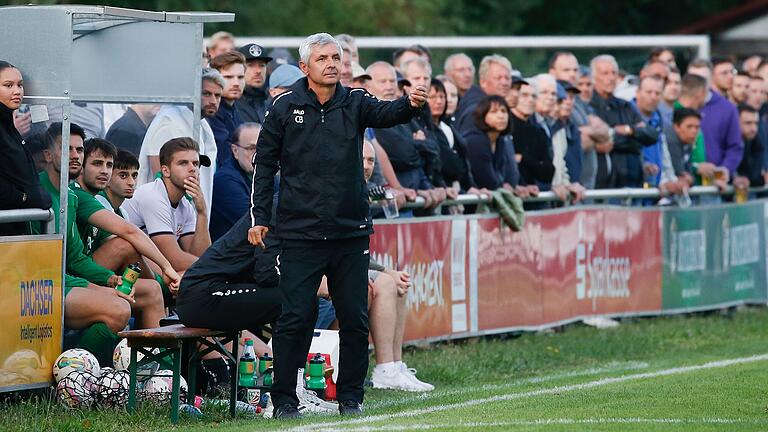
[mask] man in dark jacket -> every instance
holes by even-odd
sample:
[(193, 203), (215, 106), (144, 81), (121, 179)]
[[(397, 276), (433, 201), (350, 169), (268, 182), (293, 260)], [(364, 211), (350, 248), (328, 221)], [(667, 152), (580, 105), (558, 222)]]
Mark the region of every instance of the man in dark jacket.
[(280, 271), (281, 275), (280, 288), (284, 296), (283, 308), (274, 333), (275, 378), (271, 396), (275, 407), (274, 418), (297, 418), (296, 371), (305, 364), (317, 315), (316, 290), (325, 274), (340, 324), (340, 363), (337, 385), (337, 398), (341, 415), (359, 414), (362, 410), (363, 383), (368, 367), (367, 273), (369, 261), (369, 239), (372, 229), (362, 162), (363, 129), (367, 127), (386, 127), (408, 122), (427, 100), (427, 90), (414, 85), (410, 95), (391, 102), (380, 102), (362, 89), (350, 89), (339, 85), (342, 51), (338, 42), (326, 32), (307, 37), (299, 47), (301, 69), (307, 76), (275, 99), (266, 117), (257, 146), (251, 210), (252, 226), (248, 234), (250, 243), (263, 247), (271, 212), (274, 176), (279, 169), (281, 173), (275, 234), (281, 239)]
[(260, 46), (256, 44), (247, 44), (237, 50), (244, 55), (246, 61), (245, 80), (245, 88), (242, 97), (235, 102), (235, 106), (243, 122), (248, 122), (263, 123), (268, 104), (269, 96), (267, 82), (267, 63), (272, 62), (272, 57), (266, 55), (264, 49)]
[(234, 139), (234, 132), (243, 122), (234, 103), (242, 97), (245, 84), (245, 60), (242, 54), (233, 51), (221, 54), (211, 60), (211, 67), (219, 71), (227, 84), (223, 90), (219, 107), (215, 116), (207, 120), (215, 137), (217, 149), (217, 168), (232, 157), (230, 147)]
[(659, 132), (645, 123), (630, 102), (617, 98), (613, 94), (618, 79), (618, 65), (614, 57), (609, 55), (599, 55), (592, 60), (590, 66), (593, 74), (594, 86), (594, 92), (590, 105), (595, 109), (595, 114), (608, 124), (611, 129), (613, 138), (613, 145), (610, 153), (602, 152), (606, 150), (598, 147), (598, 166), (595, 188), (630, 187), (642, 187), (643, 181), (643, 173), (641, 157), (642, 147), (656, 144), (659, 137)]

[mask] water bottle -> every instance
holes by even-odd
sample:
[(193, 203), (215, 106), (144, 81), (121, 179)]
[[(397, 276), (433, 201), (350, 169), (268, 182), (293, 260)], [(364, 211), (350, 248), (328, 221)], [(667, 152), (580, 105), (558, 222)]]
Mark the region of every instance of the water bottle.
[(325, 373), (325, 358), (322, 354), (318, 353), (309, 360), (309, 378), (307, 382), (306, 388), (315, 392), (319, 398), (324, 399), (325, 397), (326, 384)]
[(239, 386), (244, 387), (254, 387), (255, 362), (255, 354), (253, 346), (253, 341), (248, 337), (245, 341), (245, 350), (239, 361)]
[(262, 378), (262, 385), (266, 387), (267, 386), (271, 386), (273, 381), (272, 376), (273, 359), (268, 353), (264, 353), (263, 355), (259, 357), (258, 373)]
[(128, 295), (131, 293), (133, 286), (138, 279), (142, 270), (136, 262), (127, 266), (122, 276), (122, 283), (115, 288), (122, 293)]

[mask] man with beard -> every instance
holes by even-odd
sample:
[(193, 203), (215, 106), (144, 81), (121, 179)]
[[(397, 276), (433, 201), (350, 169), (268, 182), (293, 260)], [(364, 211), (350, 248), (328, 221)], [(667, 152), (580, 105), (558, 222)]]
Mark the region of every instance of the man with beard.
[(241, 98), (245, 85), (245, 57), (236, 50), (219, 55), (211, 60), (211, 67), (218, 70), (225, 82), (219, 107), (215, 115), (207, 120), (214, 135), (217, 147), (217, 155), (216, 164), (217, 168), (232, 157), (230, 149), (230, 145), (234, 139), (233, 133), (243, 122), (234, 106), (235, 102)]
[[(189, 137), (173, 138), (165, 143), (160, 150), (161, 177), (138, 188), (131, 199), (124, 201), (123, 210), (126, 218), (145, 232), (168, 260), (176, 271), (186, 271), (211, 244), (208, 228), (208, 214), (200, 180), (200, 166), (208, 167), (212, 164), (208, 156), (199, 154), (197, 143)], [(189, 194), (191, 201), (184, 196)]]
[(245, 74), (245, 88), (241, 97), (234, 103), (239, 115), (243, 122), (250, 122), (263, 123), (265, 114), (267, 110), (269, 96), (267, 92), (267, 65), (273, 58), (268, 56), (260, 45), (254, 44), (247, 44), (237, 50), (244, 55), (246, 63)]
[[(137, 183), (141, 185), (152, 182), (158, 175), (161, 169), (161, 165), (159, 156), (160, 148), (168, 141), (174, 138), (185, 137), (193, 137), (193, 113), (187, 106), (165, 105), (153, 120), (148, 129), (139, 155), (140, 169)], [(221, 101), (223, 90), (226, 84), (222, 76), (217, 70), (207, 68), (202, 71), (201, 96), (201, 118), (199, 134), (201, 142), (199, 150), (200, 154), (206, 156), (211, 160), (215, 161), (217, 156), (217, 147), (213, 131), (206, 120), (216, 115)], [(200, 183), (209, 215), (212, 201), (213, 181), (215, 166), (205, 166), (199, 171)]]

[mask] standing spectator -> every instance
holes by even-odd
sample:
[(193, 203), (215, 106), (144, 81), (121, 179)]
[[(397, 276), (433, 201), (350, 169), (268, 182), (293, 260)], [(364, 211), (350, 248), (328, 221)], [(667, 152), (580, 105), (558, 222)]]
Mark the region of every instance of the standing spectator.
[(579, 73), (577, 81), (577, 86), (580, 91), (579, 98), (583, 101), (588, 104), (590, 103), (593, 95), (594, 89), (594, 85), (592, 77), (592, 72), (590, 68), (586, 66), (580, 65), (579, 68)]
[(749, 83), (746, 103), (759, 111), (767, 101), (768, 103), (768, 86), (760, 76), (751, 78)]
[(674, 54), (670, 48), (664, 47), (658, 47), (652, 49), (648, 57), (648, 61), (654, 61), (658, 60), (666, 64), (671, 68), (677, 66)]
[(353, 76), (352, 83), (352, 87), (365, 88), (366, 82), (372, 78), (358, 63), (354, 62), (352, 64), (352, 72)]
[(618, 65), (614, 57), (609, 55), (601, 55), (592, 59), (589, 67), (592, 71), (595, 91), (590, 104), (594, 108), (596, 115), (609, 125), (613, 134), (613, 148), (609, 145), (597, 148), (598, 156), (598, 165), (595, 188), (626, 187), (641, 187), (643, 182), (643, 173), (640, 155), (643, 147), (655, 144), (658, 139), (658, 132), (644, 123), (639, 115), (629, 102), (618, 98), (613, 95), (618, 75)]
[(662, 92), (662, 99), (658, 107), (665, 124), (671, 125), (675, 101), (680, 97), (681, 85), (681, 75), (679, 69), (675, 68), (671, 68)]
[(228, 231), (237, 221), (244, 214), (248, 211), (248, 206), (251, 189), (253, 170), (253, 158), (256, 151), (256, 145), (261, 127), (259, 123), (243, 123), (235, 132), (235, 141), (231, 144), (233, 157), (226, 161), (217, 172), (214, 178), (214, 192), (210, 226), (211, 240), (215, 241)]
[[(372, 228), (363, 175), (362, 152), (363, 130), (367, 127), (388, 127), (409, 121), (427, 99), (427, 89), (413, 86), (410, 96), (389, 102), (380, 102), (361, 89), (349, 89), (339, 84), (342, 52), (339, 43), (325, 32), (306, 37), (299, 47), (301, 69), (308, 76), (275, 100), (259, 137), (252, 196), (250, 242), (263, 248), (271, 217), (275, 174), (281, 171), (276, 231), (282, 243), (280, 288), (285, 300), (274, 334), (275, 377), (271, 395), (275, 407), (274, 418), (301, 418), (297, 406), (296, 387), (297, 369), (305, 363), (317, 314), (317, 292), (322, 276), (326, 275), (340, 326), (340, 358), (337, 397), (340, 415), (362, 414), (363, 384), (368, 366), (368, 324), (365, 292), (361, 289), (367, 282), (369, 238)], [(299, 108), (304, 114), (293, 114)]]
[(289, 88), (299, 80), (305, 76), (298, 67), (289, 64), (285, 64), (277, 67), (269, 77), (269, 96), (274, 99), (281, 94), (289, 90)]
[[(693, 122), (692, 118), (687, 120), (680, 113), (678, 122), (669, 123), (664, 125), (666, 142), (672, 159), (673, 165), (676, 175), (680, 176), (683, 171), (688, 172), (683, 167), (682, 162), (684, 153), (694, 151), (698, 162), (706, 162), (704, 139), (700, 129), (701, 116), (699, 114), (695, 122), (697, 134), (694, 138), (695, 145), (691, 144), (689, 148), (682, 148), (688, 143), (678, 138), (677, 128), (673, 128), (673, 123), (678, 126), (685, 120), (686, 131), (692, 130)], [(679, 99), (673, 105), (676, 110), (683, 108), (690, 110), (696, 113), (704, 106), (706, 98), (709, 92), (706, 80), (702, 76), (691, 74), (685, 74), (681, 80), (681, 91)], [(684, 111), (685, 116), (689, 116), (688, 111)]]
[[(36, 172), (34, 160), (25, 146), (21, 136), (14, 124), (14, 113), (21, 105), (24, 94), (24, 85), (21, 73), (16, 67), (4, 61), (0, 61), (0, 145), (2, 149), (0, 153), (0, 210), (28, 208), (36, 208), (47, 209), (51, 208), (52, 202), (50, 197), (42, 188)], [(0, 224), (0, 236), (30, 234), (28, 223), (21, 223)], [(57, 207), (53, 213), (59, 213)]]
[[(733, 79), (733, 65), (728, 60), (718, 64), (717, 70), (718, 74), (716, 78), (712, 78), (713, 69), (707, 60), (691, 62), (688, 67), (688, 72), (702, 76), (709, 83), (710, 91), (705, 104), (701, 110), (701, 129), (704, 140), (706, 156), (706, 161), (714, 165), (713, 170), (717, 167), (727, 169), (726, 178), (735, 172), (741, 160), (743, 152), (743, 143), (739, 123), (739, 116), (736, 107), (724, 97), (725, 91), (731, 87)], [(700, 172), (701, 176), (712, 177), (715, 173), (706, 168), (704, 172)], [(715, 80), (720, 84), (714, 84)]]
[(664, 136), (662, 132), (664, 122), (658, 107), (660, 103), (663, 87), (663, 80), (653, 75), (642, 78), (639, 84), (635, 98), (632, 102), (645, 123), (656, 130), (658, 134), (658, 139), (655, 144), (643, 147), (642, 151), (643, 161), (643, 168), (645, 183), (652, 187), (656, 187), (660, 185), (661, 174), (664, 155)]
[(273, 59), (264, 54), (264, 49), (260, 46), (256, 44), (247, 44), (237, 50), (244, 56), (246, 62), (245, 75), (245, 87), (242, 95), (240, 99), (236, 100), (235, 105), (239, 115), (243, 122), (250, 122), (263, 123), (265, 114), (267, 110), (269, 96), (267, 92), (267, 64)]
[(342, 66), (340, 76), (340, 81), (342, 85), (346, 87), (350, 87), (352, 83), (353, 77), (351, 53), (351, 49), (347, 43), (343, 42), (339, 42), (342, 47), (343, 54), (342, 61)]
[(444, 72), (453, 82), (457, 88), (459, 97), (463, 97), (470, 89), (473, 85), (474, 81), (475, 68), (471, 58), (463, 53), (457, 53), (447, 57), (444, 64)]
[(568, 192), (574, 196), (574, 201), (582, 201), (586, 189), (580, 184), (583, 161), (583, 153), (580, 130), (572, 120), (575, 101), (578, 97), (579, 90), (571, 83), (564, 81), (558, 83), (558, 101), (553, 118), (553, 147), (562, 146), (563, 140), (566, 148), (563, 157), (563, 161), (568, 173), (568, 181), (566, 185)]
[(401, 66), (405, 62), (417, 57), (420, 57), (429, 63), (431, 62), (431, 55), (428, 49), (424, 45), (416, 44), (408, 47), (395, 50), (393, 54), (393, 65), (398, 72), (402, 72)]
[(744, 154), (733, 181), (733, 186), (738, 187), (747, 188), (751, 186), (761, 186), (765, 184), (764, 176), (765, 170), (763, 163), (765, 156), (766, 144), (758, 134), (759, 114), (757, 110), (745, 104), (738, 105), (741, 134), (744, 142)]
[(694, 180), (693, 174), (697, 174), (692, 164), (704, 163), (703, 159), (695, 153), (696, 147), (700, 144), (697, 138), (700, 132), (700, 122), (701, 116), (698, 111), (689, 108), (682, 107), (674, 109), (673, 124), (671, 133), (667, 133), (666, 136), (669, 146), (672, 163), (676, 174), (680, 178), (687, 178), (690, 185), (693, 184)]
[(744, 71), (739, 71), (733, 77), (731, 90), (729, 93), (728, 98), (730, 102), (737, 106), (746, 102), (749, 84), (751, 79), (748, 73)]
[[(209, 157), (199, 154), (198, 145), (193, 139), (186, 137), (169, 139), (160, 149), (161, 177), (139, 187), (132, 198), (123, 203), (123, 212), (129, 221), (143, 230), (152, 240), (176, 271), (185, 271), (211, 244), (209, 232), (205, 193), (200, 184), (200, 166), (210, 166), (211, 162)], [(189, 194), (191, 201), (184, 196)]]
[(217, 147), (217, 168), (232, 157), (230, 148), (234, 138), (234, 132), (243, 122), (235, 106), (235, 102), (242, 97), (245, 84), (245, 57), (237, 51), (230, 51), (211, 59), (211, 67), (218, 70), (225, 82), (217, 114), (207, 120), (214, 135)]
[(360, 64), (358, 48), (355, 39), (351, 35), (347, 34), (340, 34), (334, 37), (341, 43), (346, 43), (350, 50), (351, 56), (351, 61)]
[[(710, 72), (708, 78), (712, 90), (716, 92), (721, 96), (728, 99), (733, 84), (733, 80), (735, 73), (735, 68), (733, 63), (730, 59), (723, 57), (714, 57), (711, 62)], [(693, 64), (696, 62), (694, 62), (689, 65), (689, 74), (691, 71), (691, 67), (701, 67)]]
[(744, 60), (742, 64), (742, 70), (748, 73), (750, 77), (758, 76), (758, 68), (763, 59), (760, 55), (751, 55)]
[(506, 97), (511, 88), (512, 78), (512, 68), (509, 60), (502, 56), (495, 54), (483, 58), (480, 64), (478, 75), (479, 79), (479, 87), (473, 86), (467, 91), (459, 101), (456, 114), (457, 127), (462, 133), (465, 127), (472, 127), (473, 122), (472, 118), (475, 107), (484, 96), (489, 95), (497, 95), (502, 97)]
[(235, 51), (235, 44), (234, 37), (231, 33), (224, 31), (220, 31), (215, 33), (210, 37), (209, 44), (206, 51), (209, 60), (211, 60), (217, 56), (226, 52)]
[[(158, 113), (148, 128), (139, 157), (140, 166), (138, 181), (138, 185), (153, 182), (161, 168), (159, 155), (161, 147), (168, 141), (174, 138), (187, 137), (193, 137), (193, 113), (189, 108), (182, 106), (166, 105)], [(216, 160), (217, 149), (214, 135), (206, 119), (213, 117), (218, 111), (225, 83), (219, 72), (215, 69), (205, 68), (202, 74), (201, 103), (201, 118), (199, 134), (202, 145), (199, 152), (212, 160)], [(200, 184), (207, 203), (207, 211), (210, 212), (215, 166), (201, 168), (200, 173)]]
[(505, 100), (501, 96), (493, 95), (485, 98), (480, 101), (473, 116), (472, 128), (467, 129), (465, 136), (467, 143), (467, 155), (473, 175), (479, 188), (494, 190), (504, 187), (509, 190), (514, 190), (519, 180), (519, 175), (513, 155), (514, 149), (509, 149), (513, 144), (510, 133), (511, 131), (510, 112)]
[(127, 151), (138, 156), (149, 125), (157, 113), (160, 109), (160, 105), (140, 104), (134, 104), (129, 106), (123, 116), (113, 123), (106, 135), (105, 139), (113, 144), (119, 149)]
[[(551, 183), (555, 170), (550, 152), (548, 138), (545, 131), (531, 120), (534, 114), (537, 97), (532, 86), (526, 82), (521, 85), (519, 92), (518, 103), (511, 113), (513, 141), (516, 153), (515, 158), (518, 164), (520, 176), (520, 184), (527, 185), (532, 195), (537, 195), (539, 190), (539, 184), (547, 184)], [(478, 185), (482, 187), (477, 177)]]
[(447, 115), (446, 91), (443, 82), (432, 78), (428, 100), (433, 123), (436, 127), (435, 135), (440, 148), (440, 154), (442, 177), (447, 185), (457, 191), (473, 193), (477, 192), (467, 158), (467, 143), (461, 134), (443, 120)]

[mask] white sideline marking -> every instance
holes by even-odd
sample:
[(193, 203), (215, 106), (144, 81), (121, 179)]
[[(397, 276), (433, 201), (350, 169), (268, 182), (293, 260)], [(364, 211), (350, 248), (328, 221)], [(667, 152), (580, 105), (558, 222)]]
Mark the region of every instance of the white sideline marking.
[(716, 418), (690, 419), (666, 418), (602, 418), (570, 419), (565, 418), (561, 419), (545, 419), (498, 422), (466, 422), (439, 424), (419, 424), (401, 425), (367, 426), (341, 429), (327, 428), (317, 428), (314, 432), (330, 432), (334, 431), (355, 432), (384, 431), (398, 431), (432, 429), (478, 428), (497, 427), (526, 426), (565, 425), (598, 425), (621, 424), (679, 424), (696, 425), (701, 424), (722, 425), (750, 424), (755, 425), (768, 423), (766, 421), (756, 420)]
[(605, 378), (585, 383), (559, 386), (524, 392), (500, 395), (479, 399), (406, 411), (395, 413), (370, 416), (364, 416), (344, 421), (321, 423), (293, 428), (292, 431), (311, 431), (315, 432), (320, 428), (324, 428), (374, 422), (398, 418), (413, 417), (442, 411), (458, 409), (493, 402), (513, 400), (593, 388), (612, 384), (679, 374), (709, 369), (727, 367), (736, 365), (768, 360), (768, 354), (761, 354), (752, 356), (715, 361), (697, 365), (666, 369), (653, 372), (642, 373), (611, 378)]
[(589, 375), (596, 375), (614, 372), (643, 369), (647, 369), (650, 365), (645, 362), (632, 361), (628, 362), (611, 362), (604, 365), (585, 369), (544, 376), (525, 378), (502, 384), (486, 384), (479, 386), (470, 386), (459, 389), (451, 390), (438, 390), (430, 392), (417, 393), (406, 396), (391, 398), (365, 405), (368, 409), (377, 409), (400, 404), (414, 402), (421, 402), (426, 400), (449, 396), (462, 395), (472, 392), (488, 390), (499, 390), (512, 388), (527, 384), (532, 384), (574, 377)]

